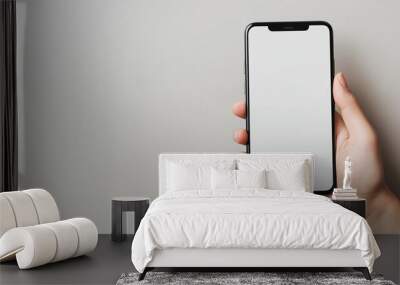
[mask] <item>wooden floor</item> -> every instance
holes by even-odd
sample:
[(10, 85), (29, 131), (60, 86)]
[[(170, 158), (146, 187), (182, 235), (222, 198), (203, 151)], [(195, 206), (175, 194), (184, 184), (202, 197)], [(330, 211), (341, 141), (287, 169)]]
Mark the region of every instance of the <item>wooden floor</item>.
[[(135, 271), (130, 258), (131, 238), (119, 243), (111, 242), (111, 235), (100, 235), (98, 245), (95, 251), (88, 255), (28, 270), (19, 270), (15, 262), (4, 263), (0, 264), (0, 285), (17, 284), (111, 284), (115, 284), (119, 277), (122, 273)], [(398, 284), (400, 280), (400, 235), (377, 235), (376, 239), (382, 252), (382, 256), (376, 261), (374, 271), (377, 273), (383, 274), (385, 278), (393, 281)]]

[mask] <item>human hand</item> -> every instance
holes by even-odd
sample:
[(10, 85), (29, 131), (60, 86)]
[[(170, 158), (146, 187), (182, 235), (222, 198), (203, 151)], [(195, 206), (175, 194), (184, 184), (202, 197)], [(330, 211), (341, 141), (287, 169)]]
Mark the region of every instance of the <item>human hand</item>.
[[(355, 97), (351, 92), (345, 78), (341, 72), (334, 77), (333, 90), (334, 100), (339, 110), (335, 115), (336, 160), (337, 180), (340, 185), (343, 179), (343, 167), (346, 156), (350, 156), (352, 160), (352, 185), (358, 189), (358, 195), (367, 199), (367, 218), (375, 233), (400, 233), (400, 199), (387, 187), (384, 177), (383, 165), (379, 149), (378, 139), (375, 131), (363, 112)], [(237, 143), (246, 145), (248, 141), (248, 132), (244, 129), (235, 130), (234, 139)], [(233, 113), (240, 118), (246, 118), (246, 109), (245, 102), (241, 101), (233, 105)]]

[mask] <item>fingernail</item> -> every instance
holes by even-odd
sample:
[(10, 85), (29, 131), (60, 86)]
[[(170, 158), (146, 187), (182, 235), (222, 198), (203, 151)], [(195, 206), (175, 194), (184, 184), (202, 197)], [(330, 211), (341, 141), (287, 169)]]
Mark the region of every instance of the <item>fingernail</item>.
[(346, 80), (343, 74), (344, 73), (339, 73), (338, 78), (338, 80), (341, 86), (344, 88), (348, 89), (347, 81)]

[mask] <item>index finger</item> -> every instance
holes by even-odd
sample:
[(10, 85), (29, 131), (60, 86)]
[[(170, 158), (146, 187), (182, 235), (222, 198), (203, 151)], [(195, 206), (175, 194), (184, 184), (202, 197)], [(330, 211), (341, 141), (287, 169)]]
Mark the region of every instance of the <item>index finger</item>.
[(239, 101), (234, 104), (232, 110), (234, 114), (238, 117), (242, 118), (246, 118), (246, 105), (244, 101)]

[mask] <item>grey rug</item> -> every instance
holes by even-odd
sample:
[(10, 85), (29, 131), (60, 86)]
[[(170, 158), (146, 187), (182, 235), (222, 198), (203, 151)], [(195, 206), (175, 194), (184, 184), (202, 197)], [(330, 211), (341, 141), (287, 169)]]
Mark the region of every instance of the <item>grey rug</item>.
[(138, 273), (132, 273), (122, 274), (116, 284), (118, 285), (155, 284), (159, 285), (168, 284), (176, 285), (191, 284), (211, 284), (215, 285), (248, 284), (281, 284), (285, 285), (298, 284), (326, 284), (330, 285), (363, 284), (396, 285), (392, 281), (384, 280), (381, 275), (372, 275), (373, 281), (366, 280), (361, 273), (357, 272), (148, 272), (144, 280), (138, 282)]

